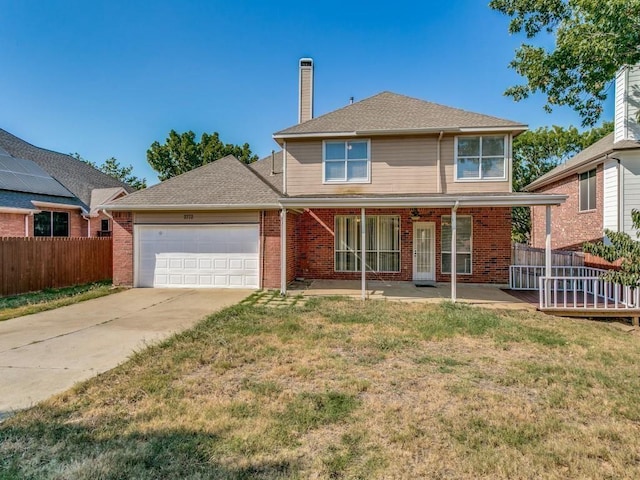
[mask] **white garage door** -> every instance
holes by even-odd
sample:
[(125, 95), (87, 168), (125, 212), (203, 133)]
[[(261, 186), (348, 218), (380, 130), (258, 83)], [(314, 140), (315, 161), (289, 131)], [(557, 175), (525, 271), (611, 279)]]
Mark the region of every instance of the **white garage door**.
[(137, 265), (136, 276), (136, 286), (141, 287), (180, 288), (258, 288), (259, 266), (258, 256), (259, 234), (259, 225), (211, 225), (195, 226), (136, 226)]

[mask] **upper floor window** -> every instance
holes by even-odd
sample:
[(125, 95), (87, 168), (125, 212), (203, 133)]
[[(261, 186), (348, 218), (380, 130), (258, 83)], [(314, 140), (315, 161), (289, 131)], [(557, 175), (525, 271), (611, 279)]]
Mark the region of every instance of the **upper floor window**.
[(580, 211), (594, 210), (596, 207), (596, 168), (587, 172), (581, 173), (579, 176), (579, 195), (580, 199), (579, 208)]
[(325, 141), (323, 151), (323, 168), (324, 182), (368, 182), (370, 177), (370, 145), (368, 140), (359, 140), (357, 141)]
[(506, 136), (466, 136), (456, 137), (456, 180), (502, 180), (506, 179)]
[(44, 211), (34, 215), (34, 237), (69, 237), (69, 212), (56, 212)]

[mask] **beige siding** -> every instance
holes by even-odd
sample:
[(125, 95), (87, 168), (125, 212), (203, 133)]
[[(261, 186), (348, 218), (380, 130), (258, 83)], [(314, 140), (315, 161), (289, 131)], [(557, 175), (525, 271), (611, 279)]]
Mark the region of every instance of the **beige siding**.
[(259, 211), (222, 211), (210, 212), (188, 211), (182, 211), (180, 212), (136, 212), (134, 216), (134, 223), (139, 225), (148, 224), (222, 224), (245, 223), (259, 223)]
[[(437, 193), (437, 135), (418, 137), (379, 137), (371, 138), (371, 183), (323, 184), (322, 159), (323, 140), (287, 142), (287, 194), (292, 195), (317, 194), (382, 194)], [(454, 182), (454, 136), (444, 136), (441, 143), (441, 193), (492, 192), (510, 192), (509, 181), (493, 182)]]

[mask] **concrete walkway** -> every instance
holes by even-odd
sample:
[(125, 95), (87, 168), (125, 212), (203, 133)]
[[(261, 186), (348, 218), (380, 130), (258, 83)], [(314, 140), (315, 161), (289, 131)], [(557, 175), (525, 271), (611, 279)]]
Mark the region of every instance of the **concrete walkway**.
[[(437, 303), (451, 299), (451, 286), (447, 283), (439, 283), (432, 287), (417, 287), (411, 282), (396, 282), (368, 281), (366, 290), (367, 298), (372, 299), (413, 302)], [(494, 285), (458, 284), (457, 289), (457, 302), (489, 308), (523, 310), (535, 310), (535, 306), (510, 295)], [(318, 296), (343, 295), (355, 298), (361, 298), (361, 282), (354, 280), (313, 280), (306, 284), (294, 285), (289, 291), (290, 295), (300, 294), (307, 296)]]
[(49, 311), (0, 322), (0, 419), (15, 410), (28, 407), (101, 372), (111, 369), (124, 361), (134, 352), (191, 326), (204, 317), (216, 311), (239, 302), (253, 291), (246, 290), (181, 289), (134, 289)]

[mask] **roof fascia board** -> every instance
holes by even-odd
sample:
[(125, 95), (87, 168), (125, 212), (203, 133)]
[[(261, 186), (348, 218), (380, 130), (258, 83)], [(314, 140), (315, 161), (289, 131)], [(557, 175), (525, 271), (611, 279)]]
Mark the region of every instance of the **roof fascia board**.
[(0, 206), (0, 213), (19, 214), (25, 214), (38, 213), (42, 210), (11, 207), (4, 207)]
[(110, 205), (106, 204), (98, 206), (98, 210), (119, 211), (191, 211), (214, 210), (272, 210), (282, 208), (279, 203), (267, 204), (244, 204), (240, 205), (232, 204), (205, 204), (199, 205), (187, 204), (165, 205)]
[(568, 196), (559, 194), (528, 194), (530, 195), (506, 196), (498, 196), (486, 195), (473, 197), (463, 196), (441, 198), (441, 197), (411, 197), (375, 198), (281, 198), (280, 202), (283, 207), (316, 208), (351, 207), (369, 208), (414, 207), (453, 207), (457, 201), (460, 206), (486, 206), (503, 207), (545, 205), (559, 205), (565, 202)]
[(80, 210), (84, 213), (87, 213), (83, 206), (77, 205), (66, 204), (53, 202), (47, 202), (32, 200), (31, 202), (34, 206), (39, 207), (49, 208), (72, 209), (76, 209)]

